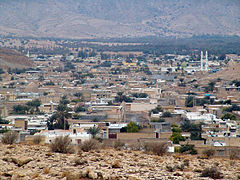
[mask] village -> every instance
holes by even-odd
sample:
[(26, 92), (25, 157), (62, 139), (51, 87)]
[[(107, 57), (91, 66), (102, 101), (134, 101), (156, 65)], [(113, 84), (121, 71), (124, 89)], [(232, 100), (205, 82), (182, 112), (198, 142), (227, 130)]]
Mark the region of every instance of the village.
[(236, 152), (239, 157), (240, 139), (239, 123), (240, 117), (240, 78), (239, 74), (240, 66), (240, 57), (235, 54), (227, 54), (223, 57), (219, 57), (206, 51), (197, 52), (193, 55), (164, 54), (159, 56), (134, 52), (122, 52), (114, 53), (110, 52), (100, 53), (90, 48), (76, 49), (72, 48), (71, 53), (50, 55), (40, 54), (32, 54), (27, 50), (25, 55), (33, 65), (27, 69), (13, 69), (1, 68), (0, 95), (0, 135), (8, 131), (15, 131), (19, 133), (18, 142), (33, 142), (34, 136), (43, 136), (43, 143), (49, 144), (58, 136), (69, 136), (73, 144), (77, 145), (92, 138), (96, 138), (109, 144), (119, 141), (124, 143), (125, 149), (140, 143), (151, 142), (164, 142), (168, 144), (168, 151), (172, 153), (181, 151), (200, 154), (207, 149), (213, 149), (216, 156), (227, 157)]

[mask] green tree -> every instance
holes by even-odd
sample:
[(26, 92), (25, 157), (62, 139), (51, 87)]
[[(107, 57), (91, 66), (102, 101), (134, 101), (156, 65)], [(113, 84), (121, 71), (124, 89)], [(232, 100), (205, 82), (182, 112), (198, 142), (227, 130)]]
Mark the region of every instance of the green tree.
[(173, 132), (170, 138), (170, 139), (173, 143), (174, 144), (179, 144), (180, 141), (185, 141), (185, 137), (182, 136), (181, 133), (177, 132)]
[(160, 113), (158, 112), (163, 112), (163, 108), (162, 110), (161, 106), (157, 106), (156, 108), (151, 110), (150, 113), (151, 115), (151, 113), (156, 114)]
[(0, 124), (9, 124), (9, 121), (2, 119), (1, 115), (0, 117)]
[(180, 78), (179, 80), (181, 84), (184, 82), (184, 78)]
[(172, 132), (179, 133), (181, 133), (182, 132), (181, 128), (177, 127), (173, 127), (172, 130)]
[(125, 102), (132, 102), (132, 99), (131, 98), (124, 95), (123, 94), (122, 92), (118, 92), (116, 98), (115, 96), (115, 100), (116, 102), (120, 102), (120, 103), (124, 101)]
[(41, 75), (38, 80), (42, 82), (43, 81), (46, 79)]
[(31, 108), (30, 109), (31, 114), (39, 113), (40, 112), (39, 109), (40, 104), (41, 106), (41, 101), (38, 99), (36, 99), (32, 101), (26, 103), (27, 106)]
[(4, 74), (5, 73), (1, 67), (0, 70), (0, 74)]
[(189, 123), (191, 122), (188, 120), (186, 120), (182, 122), (181, 127), (182, 131), (186, 132), (190, 132), (191, 133), (190, 138), (192, 140), (200, 140), (202, 139), (201, 135), (202, 131), (202, 128), (201, 128), (203, 124), (202, 123), (198, 124)]
[(78, 98), (79, 98), (83, 96), (84, 95), (80, 92), (78, 92), (73, 95)]
[(149, 96), (145, 93), (133, 93), (132, 96), (138, 98), (147, 98)]
[(97, 134), (98, 135), (100, 131), (101, 130), (97, 127), (92, 127), (90, 128), (89, 128), (87, 132), (92, 135), (93, 138), (95, 138)]
[(228, 113), (224, 114), (221, 118), (221, 119), (225, 119), (236, 120), (236, 116), (230, 113)]
[(212, 82), (209, 82), (207, 87), (205, 87), (205, 92), (210, 92), (208, 91), (212, 92), (214, 90), (216, 82), (214, 81), (210, 81)]
[(63, 96), (60, 101), (58, 106), (57, 107), (57, 112), (52, 115), (48, 121), (47, 125), (49, 130), (56, 129), (68, 129), (69, 127), (67, 119), (72, 116), (69, 113), (70, 110), (67, 105), (70, 101), (68, 100), (66, 96)]
[(194, 145), (191, 145), (187, 144), (185, 145), (181, 145), (180, 149), (179, 147), (179, 152), (182, 153), (188, 152), (188, 153), (193, 155), (196, 154), (197, 154), (197, 152), (194, 148)]
[(81, 106), (77, 106), (75, 109), (76, 114), (77, 113), (80, 112), (85, 112), (87, 110), (85, 108)]
[(162, 114), (162, 117), (172, 117), (172, 114), (170, 112), (166, 111)]
[(139, 130), (139, 126), (134, 122), (130, 122), (129, 124), (128, 122), (127, 128), (126, 126), (127, 132), (138, 132)]
[(192, 96), (188, 96), (185, 101), (185, 106), (188, 107), (193, 107), (193, 100), (194, 100)]
[(28, 114), (31, 107), (30, 107), (26, 105), (15, 105), (14, 104), (12, 113), (15, 114)]
[(182, 136), (181, 133), (182, 132), (181, 127), (180, 129), (177, 125), (173, 124), (172, 127), (172, 132), (173, 132), (170, 138), (171, 141), (175, 144), (179, 144), (180, 141), (185, 141), (185, 137)]

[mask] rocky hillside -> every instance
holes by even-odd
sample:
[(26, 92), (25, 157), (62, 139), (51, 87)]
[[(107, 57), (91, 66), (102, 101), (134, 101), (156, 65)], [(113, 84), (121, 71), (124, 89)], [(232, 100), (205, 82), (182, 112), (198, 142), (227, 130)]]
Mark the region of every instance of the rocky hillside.
[(240, 7), (240, 0), (200, 0), (202, 1), (192, 0), (188, 1), (184, 0), (120, 0), (116, 1), (110, 0), (54, 0), (49, 1), (43, 0), (2, 0), (0, 3), (0, 33), (7, 35), (27, 36), (50, 37), (81, 38), (108, 37), (126, 37), (154, 35), (169, 36), (176, 36), (180, 37), (187, 36), (205, 34), (240, 35), (240, 21), (239, 17)]
[(231, 81), (240, 79), (240, 63), (235, 62), (231, 61), (230, 61), (227, 66), (222, 69), (219, 71), (215, 73), (211, 74), (205, 74), (199, 75), (199, 80), (197, 81), (201, 84), (206, 84), (212, 81), (216, 81), (219, 78), (225, 81)]
[(17, 51), (3, 48), (0, 48), (0, 67), (5, 68), (17, 68), (19, 69), (32, 67), (33, 66), (33, 62), (31, 61), (25, 56), (18, 52)]
[(147, 179), (145, 180), (156, 179), (209, 179), (207, 178), (200, 177), (202, 171), (206, 168), (214, 166), (217, 170), (221, 172), (225, 179), (238, 179), (240, 172), (240, 161), (217, 158), (207, 159), (199, 159), (195, 156), (187, 155), (173, 155), (157, 156), (138, 151), (118, 151), (110, 149), (104, 150), (86, 152), (75, 154), (63, 154), (50, 152), (48, 146), (32, 145), (6, 145), (0, 144), (0, 179), (59, 179), (67, 179), (71, 180), (82, 179), (127, 179), (136, 180)]

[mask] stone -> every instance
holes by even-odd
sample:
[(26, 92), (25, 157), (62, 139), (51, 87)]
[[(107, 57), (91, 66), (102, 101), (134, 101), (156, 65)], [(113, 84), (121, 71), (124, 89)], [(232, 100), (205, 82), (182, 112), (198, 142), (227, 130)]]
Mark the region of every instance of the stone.
[(121, 168), (120, 162), (117, 160), (116, 159), (112, 165), (112, 168)]
[(89, 162), (87, 160), (80, 158), (78, 158), (74, 160), (75, 164), (75, 166), (87, 164)]
[(12, 161), (19, 166), (22, 166), (28, 163), (34, 159), (27, 157), (22, 156), (24, 157), (12, 157)]
[(88, 175), (89, 178), (92, 179), (97, 179), (98, 177), (97, 173), (91, 170), (89, 170)]

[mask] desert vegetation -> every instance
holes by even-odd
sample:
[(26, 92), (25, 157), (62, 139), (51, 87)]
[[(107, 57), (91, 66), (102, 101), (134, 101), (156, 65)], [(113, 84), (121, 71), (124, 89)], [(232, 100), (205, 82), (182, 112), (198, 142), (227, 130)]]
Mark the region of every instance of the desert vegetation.
[(60, 137), (56, 137), (50, 145), (50, 147), (51, 151), (55, 152), (64, 153), (72, 153), (74, 152), (73, 145), (71, 143), (71, 139), (67, 136), (58, 136)]
[(16, 142), (18, 138), (18, 136), (19, 136), (17, 132), (13, 131), (9, 131), (5, 133), (4, 133), (1, 139), (1, 142), (5, 144), (12, 144)]

